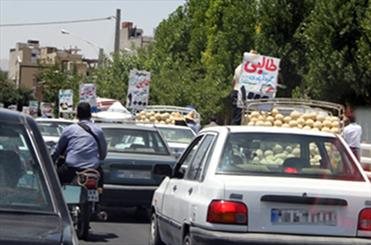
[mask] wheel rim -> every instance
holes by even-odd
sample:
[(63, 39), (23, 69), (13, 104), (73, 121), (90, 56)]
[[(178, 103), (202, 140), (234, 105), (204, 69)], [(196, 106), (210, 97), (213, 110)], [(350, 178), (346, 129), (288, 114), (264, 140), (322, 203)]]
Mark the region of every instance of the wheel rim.
[(157, 229), (156, 223), (156, 219), (155, 214), (153, 214), (151, 220), (151, 241), (155, 241)]

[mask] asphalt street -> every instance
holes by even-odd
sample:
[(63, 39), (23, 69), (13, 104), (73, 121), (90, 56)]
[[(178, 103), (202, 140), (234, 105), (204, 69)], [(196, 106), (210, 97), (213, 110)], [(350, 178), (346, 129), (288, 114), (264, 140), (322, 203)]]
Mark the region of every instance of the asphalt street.
[(108, 212), (109, 214), (109, 219), (104, 222), (91, 222), (91, 228), (90, 233), (88, 241), (84, 241), (80, 240), (80, 244), (85, 245), (147, 245), (149, 237), (149, 217), (147, 213), (143, 212), (137, 213), (135, 208), (130, 209), (118, 210)]

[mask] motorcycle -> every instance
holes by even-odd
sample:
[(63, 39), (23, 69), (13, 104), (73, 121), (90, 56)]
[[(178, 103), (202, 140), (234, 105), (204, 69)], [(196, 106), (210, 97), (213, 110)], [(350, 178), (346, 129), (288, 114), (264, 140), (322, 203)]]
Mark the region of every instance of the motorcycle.
[(70, 198), (66, 199), (67, 204), (70, 210), (71, 217), (76, 230), (77, 235), (81, 239), (87, 239), (89, 232), (90, 224), (90, 220), (94, 218), (98, 218), (100, 220), (107, 220), (107, 215), (104, 211), (100, 211), (98, 206), (99, 200), (100, 188), (98, 188), (98, 184), (100, 177), (99, 172), (95, 169), (89, 169), (91, 168), (78, 172), (76, 172), (76, 176), (73, 181), (70, 185), (64, 185), (62, 188), (65, 195), (75, 198)]
[[(71, 218), (73, 222), (78, 238), (86, 240), (88, 238), (90, 226), (90, 220), (95, 219), (105, 221), (109, 218), (106, 212), (100, 210), (98, 205), (99, 201), (99, 196), (102, 191), (102, 189), (98, 187), (98, 185), (100, 178), (100, 173), (95, 169), (89, 168), (82, 171), (76, 172), (76, 175), (71, 183), (62, 185), (62, 190), (65, 201), (69, 209)], [(45, 142), (50, 152), (53, 150), (56, 144), (55, 142)]]

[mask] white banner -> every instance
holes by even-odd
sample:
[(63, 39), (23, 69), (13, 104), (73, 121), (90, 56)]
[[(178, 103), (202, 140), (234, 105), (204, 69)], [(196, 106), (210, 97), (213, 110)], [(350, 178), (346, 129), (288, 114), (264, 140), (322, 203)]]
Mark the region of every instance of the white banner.
[(41, 102), (40, 106), (41, 116), (45, 118), (52, 118), (53, 116), (53, 105), (50, 103), (45, 102)]
[(96, 85), (94, 84), (80, 84), (80, 102), (87, 102), (90, 104), (92, 113), (97, 111), (96, 100)]
[(63, 89), (59, 90), (59, 111), (60, 113), (67, 112), (73, 112), (73, 92), (71, 89), (61, 90)]
[(150, 76), (151, 76), (150, 72), (144, 71), (135, 70), (131, 70), (129, 75), (128, 90), (127, 100), (126, 107), (134, 110), (139, 111), (143, 109), (148, 105), (149, 95)]
[(37, 117), (38, 115), (38, 101), (32, 100), (30, 100), (29, 103), (29, 107), (30, 115), (33, 117)]
[(250, 99), (269, 98), (274, 98), (276, 94), (277, 90), (277, 82), (278, 78), (279, 68), (280, 59), (272, 57), (254, 54), (250, 54), (244, 57), (242, 69), (239, 81), (239, 85), (238, 104), (243, 106), (243, 102)]

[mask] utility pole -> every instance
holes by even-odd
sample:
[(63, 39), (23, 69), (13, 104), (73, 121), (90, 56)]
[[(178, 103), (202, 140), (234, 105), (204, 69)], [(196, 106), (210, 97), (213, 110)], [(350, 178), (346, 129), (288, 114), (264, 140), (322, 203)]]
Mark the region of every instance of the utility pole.
[(114, 54), (118, 54), (119, 52), (120, 36), (120, 31), (121, 15), (121, 11), (120, 9), (116, 9), (116, 22), (115, 35), (114, 50)]

